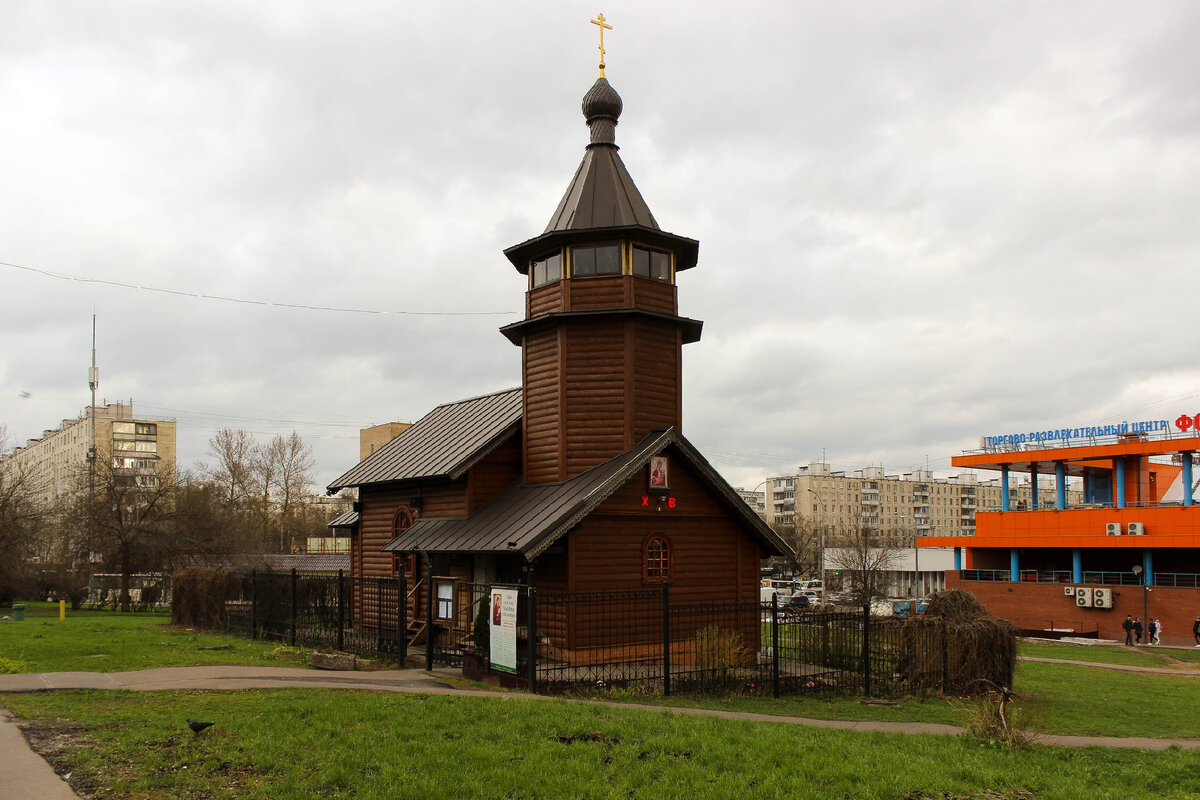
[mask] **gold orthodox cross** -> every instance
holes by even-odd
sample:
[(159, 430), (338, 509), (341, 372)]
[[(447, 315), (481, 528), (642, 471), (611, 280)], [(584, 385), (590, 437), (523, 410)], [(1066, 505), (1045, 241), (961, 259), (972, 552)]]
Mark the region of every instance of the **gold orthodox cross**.
[(600, 30), (600, 45), (599, 43), (600, 56), (599, 71), (600, 77), (605, 77), (605, 65), (604, 61), (605, 51), (603, 41), (604, 29), (612, 30), (612, 25), (606, 24), (604, 15), (600, 13), (597, 19), (590, 20), (591, 23), (597, 25)]

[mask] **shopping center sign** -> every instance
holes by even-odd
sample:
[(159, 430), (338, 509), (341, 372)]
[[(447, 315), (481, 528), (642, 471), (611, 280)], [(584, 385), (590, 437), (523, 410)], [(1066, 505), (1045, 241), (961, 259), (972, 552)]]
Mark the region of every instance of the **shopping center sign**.
[[(1147, 420), (1114, 424), (1076, 427), (1069, 427), (983, 437), (982, 443), (985, 448), (994, 449), (1011, 448), (1027, 444), (1069, 444), (1071, 439), (1092, 439), (1101, 437), (1164, 432), (1169, 431), (1171, 427), (1167, 420)], [(1181, 416), (1174, 425), (1181, 431), (1186, 431), (1194, 427), (1200, 428), (1200, 413), (1194, 417)]]

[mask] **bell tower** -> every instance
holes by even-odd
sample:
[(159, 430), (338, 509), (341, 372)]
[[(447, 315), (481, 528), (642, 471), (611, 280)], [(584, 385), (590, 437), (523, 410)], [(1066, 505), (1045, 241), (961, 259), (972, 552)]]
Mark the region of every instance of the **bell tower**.
[(662, 231), (619, 156), (614, 134), (624, 103), (605, 77), (602, 73), (583, 98), (582, 109), (591, 135), (582, 162), (543, 234), (504, 250), (511, 263), (528, 281), (525, 318), (500, 330), (511, 341), (522, 348), (524, 483), (550, 483), (567, 480), (628, 450), (650, 431), (681, 426), (682, 345), (699, 340), (702, 322), (677, 315), (677, 275), (697, 265), (698, 241)]

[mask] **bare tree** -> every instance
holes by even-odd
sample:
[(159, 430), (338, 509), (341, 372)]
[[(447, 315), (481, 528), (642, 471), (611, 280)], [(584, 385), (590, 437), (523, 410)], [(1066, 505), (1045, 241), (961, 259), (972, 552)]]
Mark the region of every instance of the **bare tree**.
[(49, 518), (47, 511), (36, 499), (30, 475), (8, 456), (11, 447), (7, 429), (0, 425), (0, 596), (7, 598), (28, 594), (34, 586), (34, 564)]
[(86, 468), (80, 473), (79, 488), (74, 497), (75, 515), (87, 521), (85, 537), (82, 544), (86, 551), (86, 561), (120, 575), (119, 600), (123, 611), (129, 610), (131, 577), (140, 572), (161, 572), (169, 568), (178, 546), (171, 528), (177, 512), (174, 501), (176, 478), (172, 470), (157, 466), (141, 464), (138, 459), (129, 459), (103, 451), (96, 458), (94, 473), (94, 492), (88, 490), (89, 472)]
[(798, 518), (794, 524), (772, 523), (773, 529), (792, 549), (782, 557), (794, 575), (816, 575), (820, 569), (822, 531), (825, 525), (822, 521), (807, 518)]
[(834, 545), (827, 552), (827, 568), (846, 573), (859, 604), (868, 611), (874, 599), (886, 596), (889, 576), (901, 563), (903, 539), (896, 531), (882, 529), (863, 517), (858, 515), (849, 523), (835, 528), (828, 543)]
[(190, 563), (208, 556), (257, 551), (256, 541), (245, 514), (226, 503), (222, 488), (198, 474), (184, 472), (177, 482), (174, 502), (176, 512), (173, 519), (172, 534), (177, 551), (177, 562)]
[(199, 465), (201, 472), (221, 488), (223, 497), (230, 507), (243, 508), (249, 498), (256, 494), (255, 469), (255, 454), (257, 446), (252, 433), (243, 429), (224, 428), (217, 432), (209, 441), (210, 454), (215, 458), (213, 464), (203, 463)]
[(304, 499), (309, 493), (309, 487), (314, 478), (313, 471), (315, 464), (311, 446), (307, 445), (294, 430), (288, 437), (277, 435), (266, 449), (269, 460), (274, 463), (273, 479), (275, 491), (275, 503), (278, 513), (281, 551), (286, 551), (289, 534), (300, 516), (296, 513), (304, 504)]

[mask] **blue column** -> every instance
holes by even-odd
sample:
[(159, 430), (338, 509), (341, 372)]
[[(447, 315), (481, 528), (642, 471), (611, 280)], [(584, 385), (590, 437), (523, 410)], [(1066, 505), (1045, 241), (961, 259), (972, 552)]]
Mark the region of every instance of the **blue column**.
[(1125, 464), (1123, 456), (1115, 459), (1116, 472), (1115, 476), (1116, 488), (1116, 508), (1126, 508), (1125, 477)]
[(1066, 479), (1065, 464), (1062, 462), (1056, 462), (1055, 466), (1056, 476), (1057, 498), (1057, 510), (1063, 510), (1066, 508)]
[(954, 570), (962, 570), (962, 548), (955, 547), (953, 551), (954, 555)]
[(1155, 586), (1154, 577), (1152, 551), (1148, 548), (1143, 550), (1143, 566), (1146, 586)]
[(1019, 581), (1019, 565), (1018, 552), (1017, 548), (1010, 548), (1010, 567), (1011, 581), (1015, 582)]
[(1072, 553), (1072, 582), (1076, 584), (1083, 583), (1082, 552), (1080, 548), (1073, 548)]
[(1181, 452), (1182, 460), (1183, 506), (1189, 506), (1193, 505), (1193, 497), (1192, 452)]
[(1002, 498), (1001, 511), (1010, 511), (1009, 480), (1009, 466), (1004, 464), (1001, 468), (1001, 478)]
[(1030, 508), (1033, 510), (1039, 510), (1039, 498), (1038, 479), (1037, 462), (1032, 462), (1030, 466), (1031, 472), (1031, 503)]

